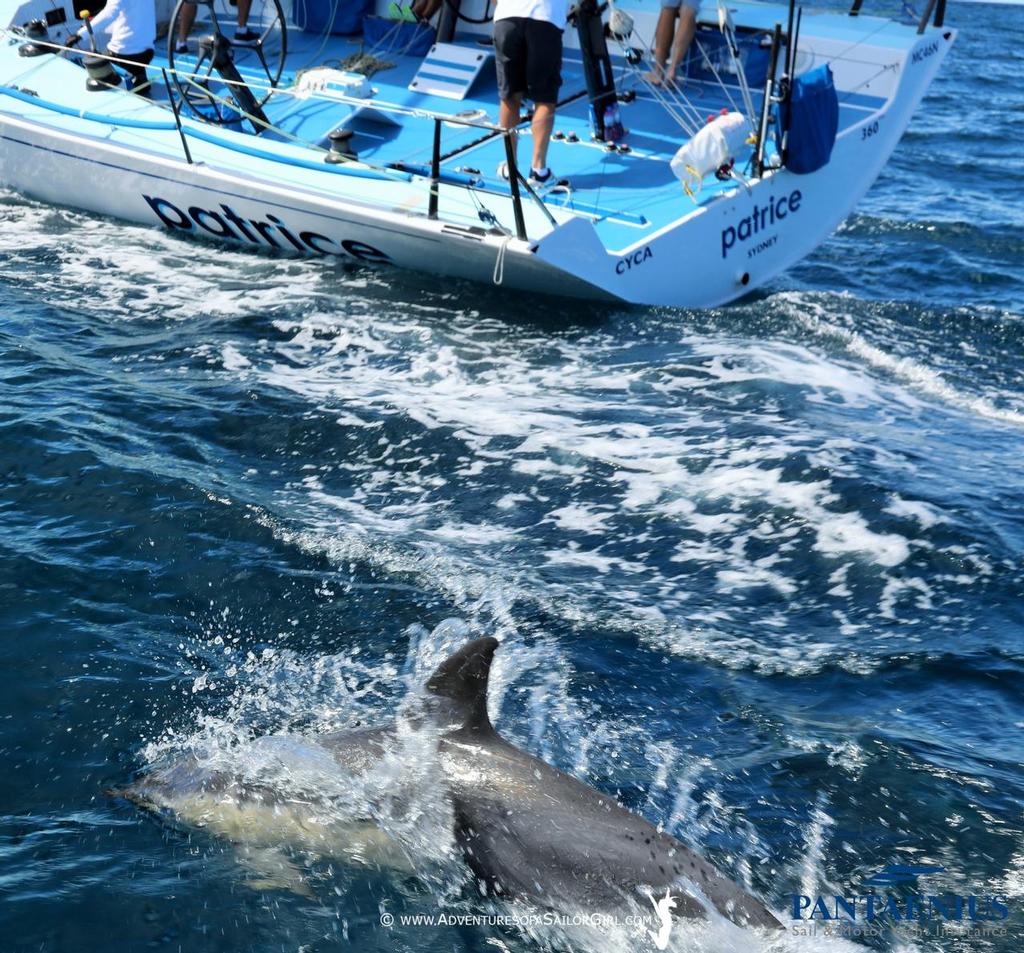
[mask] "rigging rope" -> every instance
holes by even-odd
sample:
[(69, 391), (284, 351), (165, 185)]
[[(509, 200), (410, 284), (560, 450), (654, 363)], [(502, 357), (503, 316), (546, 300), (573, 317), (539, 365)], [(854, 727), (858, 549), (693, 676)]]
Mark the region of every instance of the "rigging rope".
[(503, 283), (505, 260), (509, 243), (512, 241), (512, 236), (508, 234), (501, 242), (498, 247), (497, 255), (494, 270), (492, 276), (492, 280), (495, 285), (499, 286)]
[[(684, 91), (677, 86), (670, 87), (653, 83), (642, 68), (640, 59), (630, 55), (633, 51), (625, 47), (625, 38), (615, 37), (625, 52), (624, 60), (638, 81), (642, 84), (676, 124), (689, 135), (695, 134), (703, 123), (702, 114), (686, 95)], [(638, 49), (648, 60), (652, 58), (652, 49), (637, 35), (641, 45)]]
[[(714, 76), (729, 102), (730, 107), (736, 112), (742, 112), (735, 100), (732, 96), (710, 57), (699, 40), (695, 38), (694, 42), (702, 58), (702, 62), (707, 65)], [(751, 113), (747, 118), (753, 123), (753, 108), (751, 104)]]
[(753, 125), (755, 115), (752, 98), (746, 76), (745, 68), (739, 55), (739, 50), (735, 35), (735, 29), (730, 12), (725, 4), (725, 0), (718, 0), (718, 13), (720, 30), (725, 38), (747, 112), (748, 121)]

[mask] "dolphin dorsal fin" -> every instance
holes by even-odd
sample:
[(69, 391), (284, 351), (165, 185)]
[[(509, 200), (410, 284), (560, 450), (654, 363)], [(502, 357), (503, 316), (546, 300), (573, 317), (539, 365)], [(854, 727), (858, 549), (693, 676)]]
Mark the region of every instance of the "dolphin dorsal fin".
[(437, 715), (459, 729), (464, 729), (476, 733), (489, 733), (493, 731), (487, 712), (487, 696), (489, 675), (492, 660), (499, 643), (493, 637), (484, 637), (465, 644), (440, 665), (426, 683), (426, 690), (438, 700)]

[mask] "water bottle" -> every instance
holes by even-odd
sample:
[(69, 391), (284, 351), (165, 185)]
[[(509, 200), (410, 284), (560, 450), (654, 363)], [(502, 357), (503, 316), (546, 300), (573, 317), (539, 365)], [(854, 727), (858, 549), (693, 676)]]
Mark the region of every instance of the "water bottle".
[(611, 143), (618, 143), (625, 137), (626, 133), (621, 121), (617, 105), (613, 103), (608, 105), (604, 111), (603, 117), (604, 141)]

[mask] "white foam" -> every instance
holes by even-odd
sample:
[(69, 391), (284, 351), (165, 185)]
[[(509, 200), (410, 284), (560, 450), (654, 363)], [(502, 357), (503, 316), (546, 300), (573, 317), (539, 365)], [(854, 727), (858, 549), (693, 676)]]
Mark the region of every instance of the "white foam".
[[(357, 560), (443, 595), (455, 610), (498, 632), (513, 632), (526, 606), (569, 624), (580, 620), (630, 633), (655, 650), (775, 671), (805, 665), (849, 657), (846, 641), (866, 617), (842, 619), (834, 633), (807, 634), (786, 621), (814, 598), (875, 600), (889, 570), (905, 568), (929, 547), (935, 509), (905, 493), (882, 503), (856, 498), (845, 481), (863, 479), (865, 458), (882, 474), (913, 466), (869, 435), (835, 431), (828, 409), (885, 410), (895, 401), (911, 407), (919, 397), (844, 351), (838, 358), (821, 353), (820, 336), (795, 342), (657, 328), (660, 364), (635, 357), (633, 343), (603, 329), (557, 334), (527, 325), (512, 328), (468, 308), (464, 294), (397, 295), (381, 273), (346, 273), (317, 262), (276, 261), (226, 249), (214, 254), (156, 231), (118, 225), (118, 241), (102, 243), (96, 268), (76, 255), (59, 265), (62, 282), (98, 285), (90, 305), (123, 321), (171, 317), (192, 320), (187, 357), (249, 390), (266, 388), (338, 423), (338, 453), (260, 500), (259, 517), (282, 541), (340, 562)], [(27, 229), (69, 227), (73, 238), (94, 227), (94, 219), (28, 205), (18, 212), (25, 218), (0, 238), (15, 255)], [(822, 591), (804, 569), (807, 558), (860, 568)], [(208, 323), (259, 312), (274, 332), (250, 338)], [(464, 499), (488, 499), (497, 487), (492, 506), (464, 508)], [(797, 413), (781, 412), (777, 392), (796, 402)], [(269, 465), (251, 486), (278, 478)], [(170, 354), (167, 373), (187, 370)], [(204, 268), (181, 267), (199, 256)], [(803, 298), (779, 298), (803, 308)], [(884, 601), (874, 621), (887, 619)], [(890, 518), (906, 520), (894, 533)], [(754, 611), (765, 598), (779, 602)]]
[(566, 531), (576, 531), (598, 535), (606, 531), (608, 522), (612, 515), (610, 509), (605, 507), (599, 508), (577, 504), (571, 504), (550, 511), (547, 515), (547, 519), (554, 522), (558, 529)]
[(251, 362), (245, 356), (240, 353), (236, 347), (231, 344), (225, 344), (222, 348), (222, 361), (224, 369), (228, 371), (241, 371), (251, 366)]
[(937, 512), (935, 507), (922, 501), (906, 500), (897, 494), (893, 494), (889, 503), (885, 508), (885, 512), (901, 517), (908, 517), (916, 520), (922, 529), (929, 529), (939, 523), (948, 521)]
[(910, 545), (907, 539), (897, 534), (872, 532), (867, 526), (866, 521), (858, 514), (842, 514), (825, 517), (819, 526), (815, 548), (828, 555), (838, 557), (852, 553), (870, 553), (873, 561), (881, 566), (894, 567), (907, 560), (910, 555)]
[(781, 301), (787, 302), (796, 321), (817, 334), (839, 341), (850, 354), (866, 363), (874, 369), (883, 371), (910, 388), (913, 393), (925, 396), (981, 417), (1018, 426), (1024, 426), (1024, 413), (997, 405), (984, 396), (969, 393), (952, 385), (941, 373), (911, 357), (897, 356), (870, 342), (860, 332), (844, 328), (828, 318), (829, 314), (823, 306), (805, 295), (786, 293), (776, 297)]

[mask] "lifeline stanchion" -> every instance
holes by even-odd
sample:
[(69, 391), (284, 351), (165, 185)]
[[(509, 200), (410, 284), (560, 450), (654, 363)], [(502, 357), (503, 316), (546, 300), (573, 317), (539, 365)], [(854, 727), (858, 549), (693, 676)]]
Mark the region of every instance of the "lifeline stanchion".
[(441, 131), (441, 119), (435, 119), (434, 123), (432, 156), (431, 161), (431, 174), (428, 210), (428, 219), (437, 219), (438, 215), (439, 193), (440, 161)]
[(509, 173), (509, 181), (513, 202), (513, 211), (516, 229), (516, 238), (526, 241), (527, 236), (522, 207), (515, 144), (512, 138), (515, 134), (513, 130), (506, 130), (504, 136), (505, 147)]
[[(188, 164), (193, 164), (192, 158), (185, 134), (181, 124), (180, 116), (177, 104), (173, 97), (170, 97), (170, 103), (174, 118), (176, 127), (180, 138), (184, 154)], [(169, 80), (166, 69), (162, 68), (161, 71), (163, 78), (165, 89), (170, 89)]]
[(758, 138), (754, 163), (754, 171), (757, 177), (762, 177), (764, 172), (764, 152), (771, 109), (773, 98), (775, 73), (777, 68), (782, 29), (781, 24), (777, 22), (774, 27), (769, 68), (766, 80), (764, 96), (758, 133)]

